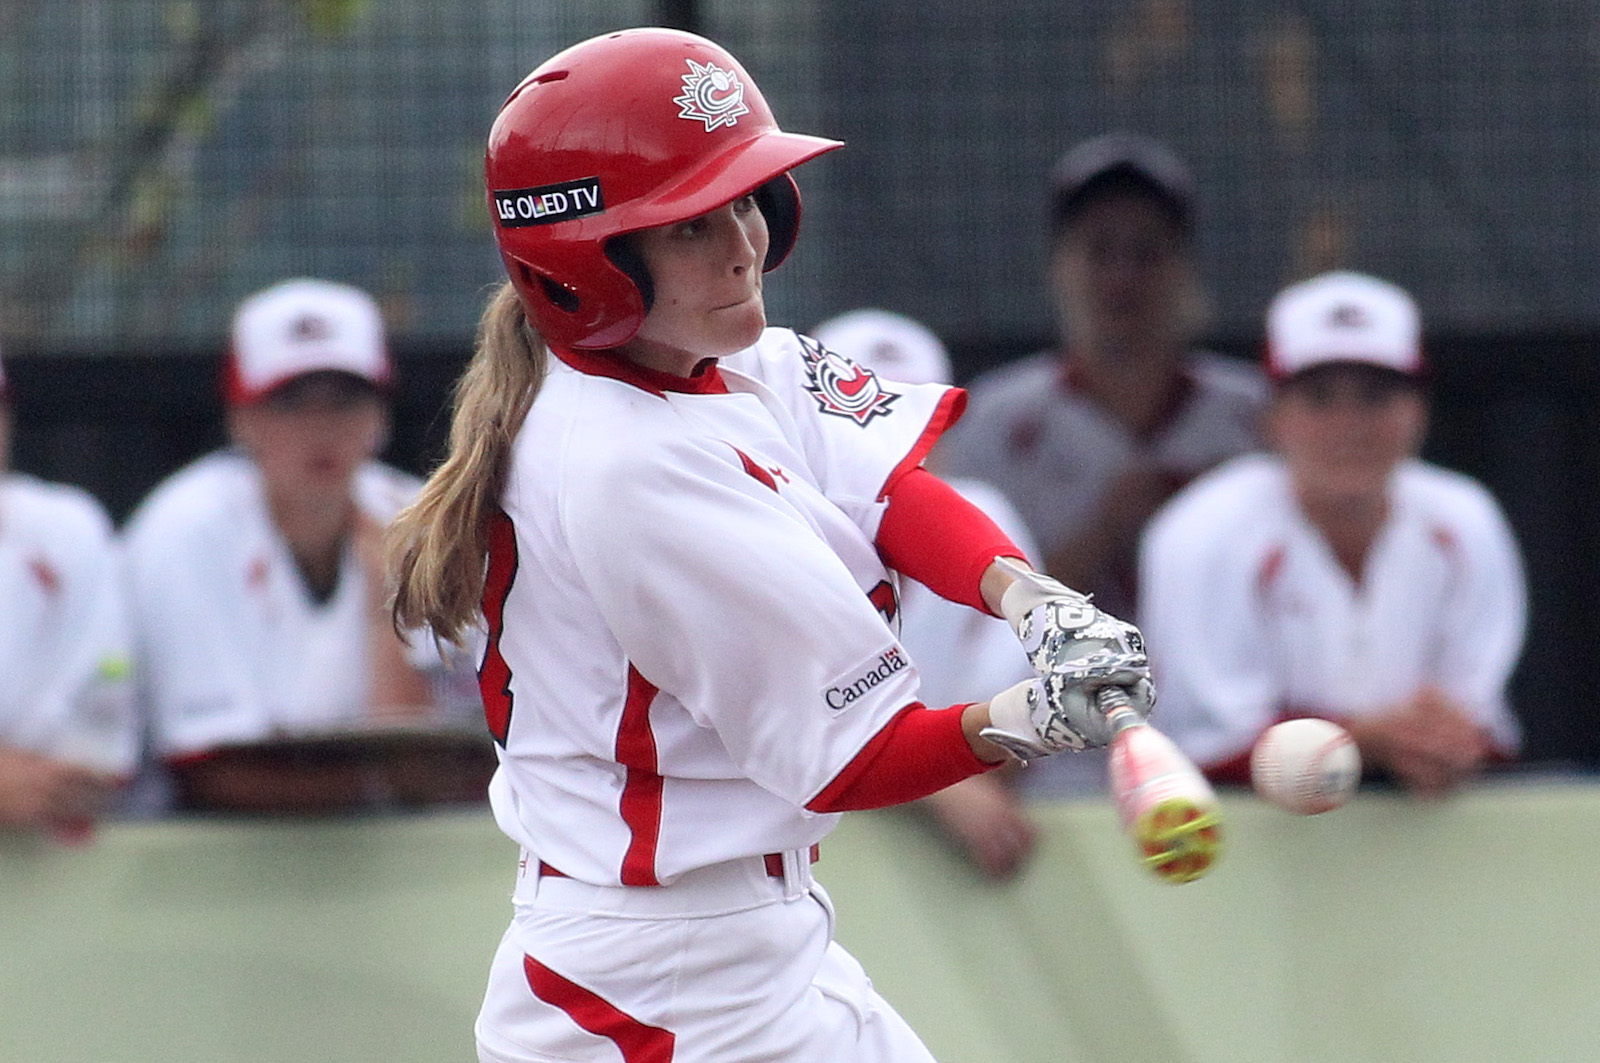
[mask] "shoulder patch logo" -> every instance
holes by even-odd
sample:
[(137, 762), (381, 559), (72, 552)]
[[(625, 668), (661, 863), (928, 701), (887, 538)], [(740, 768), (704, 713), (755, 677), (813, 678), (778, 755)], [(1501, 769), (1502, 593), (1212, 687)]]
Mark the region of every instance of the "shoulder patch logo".
[(709, 62), (703, 65), (687, 58), (690, 73), (682, 76), (684, 92), (672, 101), (680, 105), (679, 118), (702, 121), (706, 131), (710, 132), (724, 125), (733, 126), (739, 117), (750, 112), (744, 101), (744, 87), (735, 74)]
[(877, 416), (887, 416), (899, 393), (887, 390), (875, 374), (849, 359), (828, 350), (810, 337), (799, 336), (808, 379), (805, 387), (817, 402), (822, 413), (848, 418), (864, 427)]

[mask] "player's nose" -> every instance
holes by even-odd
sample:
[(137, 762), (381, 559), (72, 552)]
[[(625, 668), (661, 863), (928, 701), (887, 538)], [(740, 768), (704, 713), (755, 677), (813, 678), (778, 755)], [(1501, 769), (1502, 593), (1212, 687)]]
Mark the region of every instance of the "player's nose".
[(764, 222), (758, 211), (751, 210), (747, 215), (734, 214), (731, 220), (728, 249), (730, 266), (734, 275), (742, 275), (754, 269), (765, 257), (767, 240)]

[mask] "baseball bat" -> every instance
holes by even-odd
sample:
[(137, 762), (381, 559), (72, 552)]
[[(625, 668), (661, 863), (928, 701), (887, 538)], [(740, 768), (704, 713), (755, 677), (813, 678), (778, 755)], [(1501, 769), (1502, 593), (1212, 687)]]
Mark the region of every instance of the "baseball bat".
[(1202, 774), (1171, 740), (1133, 711), (1125, 691), (1111, 686), (1098, 691), (1097, 698), (1114, 735), (1109, 747), (1110, 790), (1123, 828), (1138, 845), (1143, 865), (1163, 880), (1179, 885), (1203, 876), (1220, 856), (1222, 837), (1220, 809), (1213, 790)]

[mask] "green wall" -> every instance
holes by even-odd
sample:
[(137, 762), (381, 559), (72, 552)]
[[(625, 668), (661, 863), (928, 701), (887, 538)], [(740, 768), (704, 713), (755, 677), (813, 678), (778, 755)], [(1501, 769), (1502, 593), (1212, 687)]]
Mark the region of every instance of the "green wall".
[[(1143, 876), (1103, 802), (1038, 806), (1044, 830), (1039, 859), (1017, 884), (985, 884), (907, 812), (852, 815), (825, 845), (817, 871), (839, 907), (839, 934), (944, 1062), (1488, 1063), (1593, 1059), (1600, 1044), (1600, 922), (1593, 895), (1600, 859), (1591, 846), (1600, 790), (1584, 784), (1487, 788), (1438, 804), (1369, 793), (1333, 815), (1298, 820), (1239, 795), (1227, 799), (1230, 851), (1208, 878), (1177, 888)], [(202, 822), (111, 825), (85, 850), (0, 844), (0, 1060), (34, 1063), (266, 1063), (472, 1060), (471, 1026), (488, 961), (507, 919), (516, 852), (483, 811), (455, 814), (295, 825)]]

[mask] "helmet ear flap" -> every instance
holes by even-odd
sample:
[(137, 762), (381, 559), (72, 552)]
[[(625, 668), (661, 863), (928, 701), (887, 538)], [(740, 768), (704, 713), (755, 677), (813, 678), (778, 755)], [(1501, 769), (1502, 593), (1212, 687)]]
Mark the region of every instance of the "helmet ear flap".
[(767, 224), (769, 243), (763, 267), (764, 272), (773, 270), (788, 256), (796, 241), (800, 217), (800, 195), (792, 176), (786, 172), (756, 188), (753, 197)]
[(604, 250), (607, 258), (628, 277), (638, 291), (643, 304), (644, 313), (648, 314), (654, 302), (653, 281), (631, 232), (612, 238), (605, 243)]
[(579, 262), (579, 271), (589, 279), (580, 292), (573, 283), (566, 283), (508, 253), (502, 253), (509, 277), (522, 302), (527, 319), (545, 341), (563, 347), (590, 350), (606, 349), (627, 342), (641, 325), (652, 291), (647, 272), (639, 262), (636, 275), (627, 268), (625, 251), (623, 263), (610, 261), (596, 245), (589, 245), (589, 255)]
[(545, 295), (554, 306), (568, 314), (577, 312), (581, 305), (581, 301), (578, 295), (568, 288), (541, 274), (534, 274)]
[(529, 321), (539, 320), (544, 312), (540, 302), (549, 304), (565, 314), (577, 313), (582, 303), (577, 293), (510, 255), (503, 254), (502, 258), (506, 266), (509, 276), (522, 299)]

